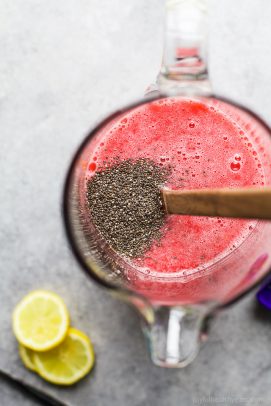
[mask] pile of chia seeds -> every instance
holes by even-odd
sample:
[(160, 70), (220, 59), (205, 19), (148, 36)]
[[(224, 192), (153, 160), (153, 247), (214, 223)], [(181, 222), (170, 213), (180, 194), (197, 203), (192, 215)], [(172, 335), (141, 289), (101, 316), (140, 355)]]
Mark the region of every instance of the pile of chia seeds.
[(87, 187), (87, 199), (92, 221), (102, 236), (113, 249), (120, 254), (132, 258), (141, 257), (151, 246), (153, 242), (161, 237), (161, 227), (163, 226), (165, 218), (165, 212), (162, 203), (160, 191), (161, 186), (165, 183), (168, 175), (168, 170), (163, 169), (150, 160), (144, 158), (134, 161), (128, 159), (96, 173), (88, 182)]

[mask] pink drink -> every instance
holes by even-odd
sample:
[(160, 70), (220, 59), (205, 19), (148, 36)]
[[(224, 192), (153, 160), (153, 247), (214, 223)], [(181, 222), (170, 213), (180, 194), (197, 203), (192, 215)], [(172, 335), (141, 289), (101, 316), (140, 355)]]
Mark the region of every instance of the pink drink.
[[(122, 160), (144, 158), (150, 159), (162, 167), (171, 167), (171, 173), (166, 187), (174, 189), (186, 189), (261, 186), (270, 184), (271, 178), (270, 158), (271, 142), (264, 128), (256, 122), (252, 122), (251, 117), (246, 113), (225, 103), (212, 100), (196, 100), (177, 98), (159, 100), (139, 107), (124, 115), (96, 136), (93, 142), (87, 175), (87, 180), (97, 171), (104, 169), (106, 164), (110, 166), (115, 159)], [(185, 303), (206, 300), (214, 300), (218, 297), (228, 297), (236, 287), (245, 282), (249, 272), (253, 276), (270, 263), (266, 253), (270, 229), (269, 225), (255, 221), (186, 216), (168, 216), (159, 241), (155, 241), (150, 249), (143, 257), (134, 259), (123, 259), (128, 264), (124, 274), (134, 288), (158, 302), (161, 296), (171, 302), (177, 300)]]

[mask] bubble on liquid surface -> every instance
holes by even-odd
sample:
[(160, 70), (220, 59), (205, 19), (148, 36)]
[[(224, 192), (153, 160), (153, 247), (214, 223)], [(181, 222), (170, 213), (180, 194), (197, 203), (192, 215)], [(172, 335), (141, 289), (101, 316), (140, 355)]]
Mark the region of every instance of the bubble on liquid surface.
[(95, 171), (96, 167), (96, 163), (95, 162), (91, 162), (93, 163), (90, 163), (88, 168), (90, 172), (91, 171)]
[(189, 124), (190, 129), (191, 128), (194, 128), (195, 127), (195, 123), (191, 121)]
[(236, 162), (237, 161), (240, 162), (241, 160), (242, 159), (240, 154), (235, 154), (234, 158)]
[(235, 162), (231, 162), (230, 165), (230, 169), (235, 172), (239, 171), (241, 169), (241, 165), (240, 162), (239, 162), (233, 161)]

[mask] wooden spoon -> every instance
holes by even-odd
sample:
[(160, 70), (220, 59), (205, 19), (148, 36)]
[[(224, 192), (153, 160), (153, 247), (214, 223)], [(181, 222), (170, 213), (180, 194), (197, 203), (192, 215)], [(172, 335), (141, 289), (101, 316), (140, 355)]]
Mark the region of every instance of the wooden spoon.
[(271, 220), (271, 188), (252, 188), (230, 189), (210, 189), (188, 190), (170, 190), (164, 189), (161, 191), (165, 209), (168, 214), (177, 214), (216, 217), (245, 218)]

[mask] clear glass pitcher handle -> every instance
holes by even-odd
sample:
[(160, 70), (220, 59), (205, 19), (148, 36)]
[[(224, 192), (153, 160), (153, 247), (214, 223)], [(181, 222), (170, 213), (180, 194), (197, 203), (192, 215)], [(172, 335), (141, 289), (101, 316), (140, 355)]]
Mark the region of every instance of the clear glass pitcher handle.
[(146, 339), (149, 352), (153, 363), (158, 366), (172, 368), (182, 368), (190, 364), (196, 356), (199, 350), (201, 342), (207, 340), (207, 336), (209, 324), (209, 320), (213, 317), (215, 309), (217, 308), (217, 303), (213, 302), (206, 302), (201, 304), (173, 305), (156, 305), (152, 304), (145, 298), (136, 294), (126, 294), (122, 291), (112, 292), (114, 296), (131, 304), (139, 313), (141, 320), (142, 329)]
[(152, 361), (159, 366), (174, 368), (181, 368), (186, 366), (192, 362), (196, 356), (200, 347), (200, 343), (205, 337), (206, 318), (210, 311), (210, 307), (206, 305), (194, 305), (190, 306), (162, 306), (154, 309), (154, 316), (152, 320), (143, 320), (143, 330), (147, 339)]
[(210, 84), (208, 78), (207, 53), (208, 21), (208, 0), (166, 0), (166, 7), (165, 29), (164, 42), (164, 50), (161, 70), (158, 76), (157, 85), (159, 92), (167, 95), (178, 94), (190, 94), (207, 95), (211, 93)]

